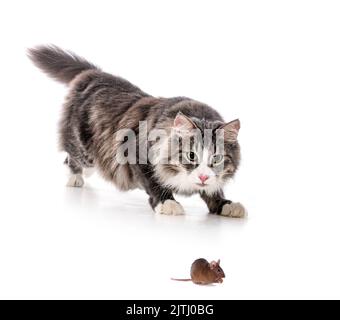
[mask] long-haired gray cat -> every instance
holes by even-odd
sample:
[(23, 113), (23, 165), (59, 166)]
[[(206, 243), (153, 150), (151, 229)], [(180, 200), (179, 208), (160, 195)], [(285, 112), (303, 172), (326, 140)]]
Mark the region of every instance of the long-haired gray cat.
[[(29, 50), (29, 56), (35, 64), (49, 75), (69, 86), (69, 92), (64, 103), (59, 132), (61, 149), (69, 154), (65, 161), (71, 172), (67, 186), (82, 187), (84, 183), (83, 176), (84, 169), (96, 167), (104, 178), (112, 182), (121, 190), (130, 190), (136, 188), (143, 188), (149, 196), (149, 203), (156, 212), (170, 215), (183, 214), (184, 210), (180, 203), (175, 200), (174, 193), (190, 195), (198, 193), (208, 206), (210, 213), (233, 217), (243, 217), (246, 211), (242, 205), (225, 199), (223, 192), (223, 186), (234, 174), (238, 167), (240, 158), (240, 149), (237, 139), (240, 124), (239, 119), (225, 123), (219, 113), (207, 105), (185, 97), (165, 98), (153, 97), (126, 80), (101, 71), (98, 67), (78, 56), (54, 46), (42, 46)], [(148, 137), (152, 130), (159, 132), (162, 139)], [(218, 148), (219, 141), (217, 133), (222, 131), (222, 148)], [(134, 153), (136, 162), (129, 156)], [(207, 140), (208, 132), (212, 133)]]

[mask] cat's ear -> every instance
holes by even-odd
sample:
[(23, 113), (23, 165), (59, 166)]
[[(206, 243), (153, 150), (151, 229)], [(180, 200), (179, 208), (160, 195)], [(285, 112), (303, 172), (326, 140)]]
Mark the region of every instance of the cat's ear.
[(173, 127), (178, 130), (183, 130), (188, 131), (193, 129), (197, 127), (196, 126), (194, 122), (188, 117), (183, 114), (182, 112), (178, 112), (174, 120)]
[(222, 125), (219, 128), (224, 130), (224, 136), (226, 141), (235, 142), (237, 141), (238, 133), (240, 129), (240, 121), (237, 119)]

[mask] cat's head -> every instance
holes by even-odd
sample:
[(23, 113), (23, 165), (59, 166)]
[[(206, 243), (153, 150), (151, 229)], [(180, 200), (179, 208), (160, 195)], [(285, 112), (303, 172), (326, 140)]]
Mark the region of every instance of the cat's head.
[(226, 181), (233, 176), (238, 166), (240, 158), (240, 149), (237, 138), (240, 127), (240, 120), (235, 120), (228, 123), (224, 123), (220, 121), (207, 121), (203, 119), (191, 118), (179, 112), (171, 124), (171, 129), (167, 137), (164, 142), (160, 144), (158, 160), (155, 166), (155, 171), (158, 178), (162, 184), (180, 193), (189, 194), (200, 192), (204, 192), (208, 194), (213, 194), (222, 189)]

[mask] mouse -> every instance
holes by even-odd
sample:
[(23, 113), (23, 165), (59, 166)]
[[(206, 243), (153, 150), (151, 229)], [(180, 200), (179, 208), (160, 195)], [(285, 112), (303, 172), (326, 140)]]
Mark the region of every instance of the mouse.
[(217, 261), (212, 261), (209, 263), (205, 258), (199, 258), (192, 263), (190, 272), (191, 278), (185, 279), (181, 279), (171, 278), (172, 280), (179, 281), (191, 281), (196, 284), (205, 285), (216, 283), (222, 283), (225, 276), (224, 272), (220, 266), (220, 259)]

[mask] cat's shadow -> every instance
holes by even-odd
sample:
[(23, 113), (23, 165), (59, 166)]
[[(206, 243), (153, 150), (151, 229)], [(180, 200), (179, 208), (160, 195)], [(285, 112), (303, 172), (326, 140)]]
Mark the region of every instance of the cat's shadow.
[(88, 183), (82, 188), (65, 187), (64, 200), (66, 203), (74, 208), (83, 209), (92, 213), (101, 212), (118, 215), (120, 217), (147, 216), (159, 223), (164, 223), (169, 225), (176, 224), (181, 221), (195, 225), (205, 224), (203, 225), (219, 226), (226, 222), (231, 226), (241, 226), (247, 223), (247, 218), (241, 219), (231, 218), (209, 214), (202, 202), (202, 208), (189, 205), (185, 206), (186, 211), (185, 215), (172, 216), (159, 214), (154, 213), (150, 208), (145, 195), (141, 194), (132, 194), (120, 192), (115, 189), (111, 190), (95, 188)]

